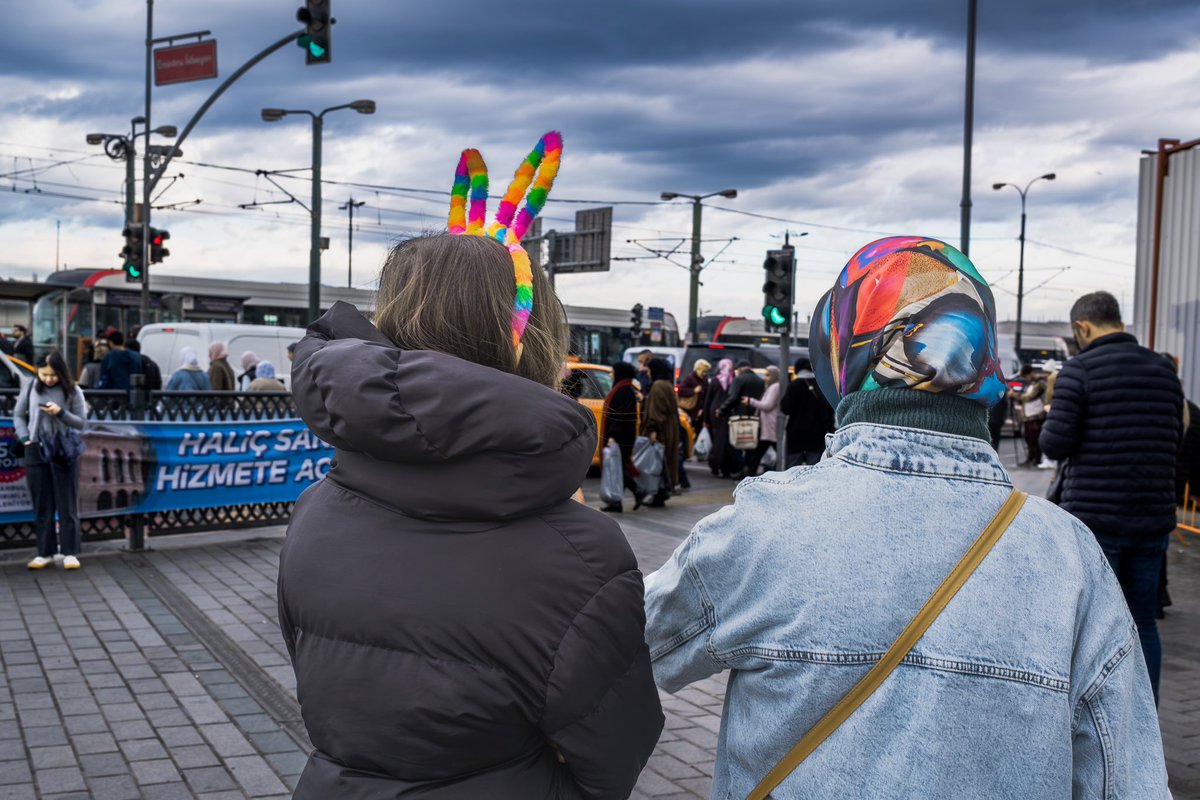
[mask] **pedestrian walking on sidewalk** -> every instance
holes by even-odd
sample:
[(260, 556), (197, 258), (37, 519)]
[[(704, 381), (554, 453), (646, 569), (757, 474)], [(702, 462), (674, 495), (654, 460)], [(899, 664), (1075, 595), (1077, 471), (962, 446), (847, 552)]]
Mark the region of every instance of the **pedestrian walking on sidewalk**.
[(1047, 381), (1044, 376), (1036, 372), (1032, 365), (1024, 364), (1019, 372), (1019, 376), (1025, 388), (1022, 392), (1016, 394), (1014, 400), (1017, 407), (1021, 410), (1023, 435), (1027, 448), (1027, 459), (1018, 466), (1038, 467), (1042, 460), (1042, 454), (1038, 440), (1047, 415), (1046, 408)]
[(1163, 646), (1157, 629), (1158, 595), (1163, 555), (1176, 524), (1175, 469), (1183, 432), (1184, 399), (1180, 382), (1173, 366), (1156, 353), (1139, 345), (1136, 338), (1125, 331), (1117, 300), (1108, 292), (1094, 292), (1078, 299), (1070, 310), (1070, 321), (1081, 352), (1063, 366), (1054, 385), (1052, 408), (1040, 436), (1041, 448), (1051, 459), (1066, 460), (1061, 505), (1090, 528), (1117, 576), (1137, 626), (1141, 645), (1157, 701)]
[(687, 414), (694, 430), (698, 433), (702, 424), (708, 384), (708, 376), (711, 370), (711, 363), (704, 359), (697, 359), (692, 372), (680, 381), (678, 389), (678, 407)]
[[(636, 477), (637, 473), (632, 463), (632, 455), (638, 431), (638, 401), (635, 386), (636, 368), (628, 362), (620, 361), (613, 364), (613, 386), (604, 400), (601, 423), (600, 441), (605, 443), (614, 442), (618, 445), (621, 455), (623, 482), (624, 488), (631, 491), (635, 499), (635, 510), (643, 504), (645, 494), (637, 485)], [(623, 511), (621, 502), (606, 504), (604, 511), (619, 513)]]
[(894, 237), (871, 243), (856, 253), (813, 313), (810, 348), (819, 387), (836, 409), (837, 430), (828, 441), (828, 457), (810, 468), (743, 481), (732, 505), (701, 521), (661, 569), (646, 579), (647, 635), (659, 686), (670, 693), (722, 670), (730, 670), (711, 795), (721, 798), (945, 798), (1170, 797), (1157, 716), (1135, 627), (1103, 554), (1084, 524), (1044, 500), (1017, 493), (989, 440), (986, 409), (1006, 392), (995, 348), (995, 305), (991, 291), (969, 259), (946, 243), (919, 237)]
[(272, 362), (264, 360), (258, 363), (256, 367), (256, 379), (250, 383), (247, 392), (286, 392), (286, 387), (282, 380), (277, 377), (276, 368)]
[(731, 446), (729, 440), (729, 419), (721, 414), (721, 409), (728, 398), (734, 379), (734, 362), (730, 359), (721, 359), (718, 363), (717, 374), (710, 379), (706, 393), (705, 408), (703, 417), (710, 433), (711, 447), (708, 463), (713, 476), (728, 478), (744, 469), (744, 459), (741, 451)]
[(86, 414), (83, 393), (73, 382), (65, 361), (59, 352), (53, 351), (37, 362), (36, 377), (22, 387), (13, 414), (17, 437), (23, 446), (26, 477), (34, 508), (37, 549), (37, 556), (27, 564), (30, 569), (41, 569), (51, 565), (60, 557), (65, 569), (78, 569), (81, 540), (78, 506), (79, 458), (82, 448), (80, 434), (86, 427)]
[[(743, 401), (746, 407), (757, 412), (760, 418), (759, 442), (755, 450), (747, 454), (747, 473), (752, 476), (757, 475), (765, 453), (776, 446), (778, 439), (778, 421), (780, 402), (780, 371), (778, 367), (771, 365), (766, 368), (765, 388), (761, 398), (744, 397)], [(775, 469), (778, 465), (773, 464), (767, 470)]]
[(197, 354), (193, 348), (186, 347), (181, 350), (180, 366), (171, 376), (166, 387), (166, 391), (187, 391), (192, 392), (211, 391), (212, 387), (208, 375), (200, 368)]
[(208, 372), (211, 385), (214, 391), (235, 391), (238, 385), (235, 373), (232, 367), (228, 362), (229, 353), (227, 343), (223, 341), (215, 341), (209, 344), (209, 357), (210, 363)]
[[(299, 413), (314, 433), (337, 450), (329, 474), (299, 497), (282, 550), (278, 590), (281, 629), (295, 669), (302, 713), (314, 750), (296, 787), (296, 800), (420, 797), (573, 800), (628, 797), (662, 730), (663, 718), (644, 640), (643, 585), (637, 562), (620, 528), (611, 518), (572, 499), (592, 464), (598, 431), (592, 411), (558, 392), (569, 341), (565, 313), (542, 269), (532, 268), (514, 230), (507, 246), (483, 232), (478, 198), (471, 201), (472, 228), (463, 221), (465, 195), (453, 196), (449, 234), (411, 238), (392, 248), (381, 270), (374, 323), (341, 301), (309, 327), (294, 356), (291, 385)], [(483, 163), (475, 150), (463, 154), (462, 192), (487, 184), (465, 177)], [(525, 163), (558, 166), (553, 134)]]
[(648, 361), (646, 366), (651, 380), (650, 389), (642, 404), (639, 434), (664, 445), (664, 461), (663, 478), (655, 495), (646, 505), (650, 507), (662, 507), (670, 496), (672, 488), (679, 483), (680, 424), (676, 397), (673, 384), (673, 370), (665, 359), (653, 358)]
[(260, 360), (255, 352), (247, 350), (242, 353), (240, 359), (242, 374), (238, 376), (238, 390), (242, 392), (248, 392), (251, 384), (257, 377), (257, 366)]
[(781, 401), (781, 410), (787, 416), (786, 433), (786, 468), (817, 464), (825, 450), (826, 435), (834, 431), (834, 410), (818, 388), (809, 357), (800, 357), (794, 364), (795, 377), (789, 385)]

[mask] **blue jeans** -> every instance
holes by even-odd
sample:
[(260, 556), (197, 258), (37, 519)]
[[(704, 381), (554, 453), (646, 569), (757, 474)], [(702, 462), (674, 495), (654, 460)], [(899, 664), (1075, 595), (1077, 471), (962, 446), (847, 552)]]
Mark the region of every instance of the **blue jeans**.
[(1169, 543), (1169, 534), (1159, 537), (1104, 535), (1096, 533), (1096, 538), (1116, 575), (1137, 628), (1156, 703), (1158, 702), (1162, 652), (1161, 640), (1157, 629), (1158, 593), (1163, 557)]

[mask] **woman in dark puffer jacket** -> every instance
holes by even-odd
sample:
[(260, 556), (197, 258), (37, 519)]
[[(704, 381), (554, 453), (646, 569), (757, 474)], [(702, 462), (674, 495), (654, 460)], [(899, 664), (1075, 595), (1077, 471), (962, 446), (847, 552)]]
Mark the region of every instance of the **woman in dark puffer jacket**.
[(567, 330), (561, 306), (540, 270), (533, 270), (533, 310), (518, 347), (513, 344), (514, 263), (505, 247), (489, 237), (444, 235), (409, 240), (394, 248), (382, 270), (375, 327), (350, 305), (336, 303), (297, 346), (292, 375), (297, 407), (312, 430), (337, 450), (330, 474), (299, 498), (280, 561), (280, 624), (293, 660), (305, 724), (315, 748), (294, 795), (303, 800), (390, 798), (452, 799), (626, 798), (661, 733), (663, 719), (645, 645), (642, 574), (618, 525), (573, 499), (596, 451), (592, 412), (556, 391), (566, 354)]

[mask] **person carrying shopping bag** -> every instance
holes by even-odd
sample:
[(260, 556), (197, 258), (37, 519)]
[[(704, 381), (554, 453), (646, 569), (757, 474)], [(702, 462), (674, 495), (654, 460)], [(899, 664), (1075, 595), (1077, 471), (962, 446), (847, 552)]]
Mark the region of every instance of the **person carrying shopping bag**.
[[(638, 400), (635, 386), (636, 370), (632, 364), (622, 361), (613, 363), (613, 386), (605, 398), (603, 407), (600, 440), (604, 445), (615, 444), (620, 450), (621, 487), (631, 491), (635, 499), (634, 510), (642, 505), (646, 494), (637, 486), (637, 473), (632, 463), (632, 455), (637, 434)], [(623, 510), (621, 499), (607, 503), (601, 510), (620, 514)]]
[(663, 507), (673, 488), (678, 482), (680, 431), (677, 402), (673, 384), (673, 372), (668, 361), (656, 358), (646, 364), (652, 381), (647, 395), (642, 404), (640, 435), (662, 445), (664, 457), (664, 465), (661, 478), (653, 498), (646, 504), (650, 507)]

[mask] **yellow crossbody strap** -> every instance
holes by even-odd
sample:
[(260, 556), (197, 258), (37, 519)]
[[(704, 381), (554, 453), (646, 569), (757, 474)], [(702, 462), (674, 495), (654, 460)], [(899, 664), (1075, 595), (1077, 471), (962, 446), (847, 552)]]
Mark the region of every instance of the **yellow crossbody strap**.
[(950, 573), (908, 624), (881, 659), (822, 719), (818, 721), (749, 794), (747, 800), (763, 800), (785, 779), (870, 697), (902, 661), (973, 573), (1021, 510), (1028, 495), (1014, 488), (1002, 507)]

